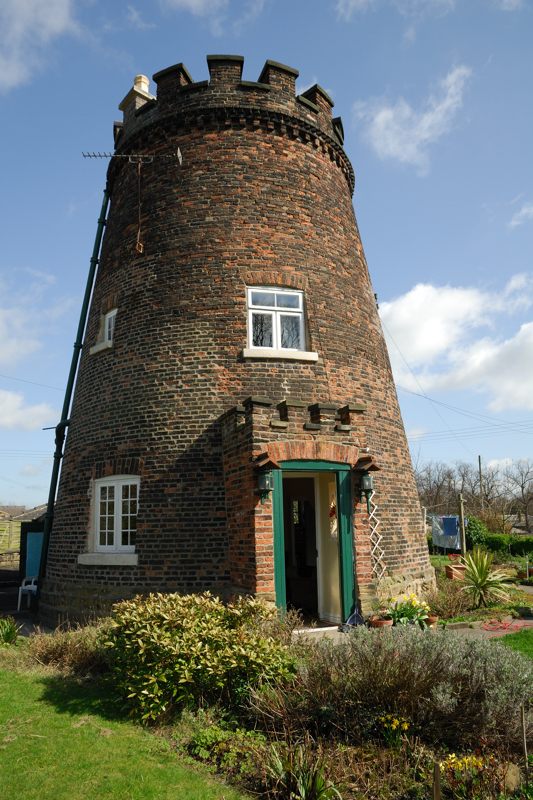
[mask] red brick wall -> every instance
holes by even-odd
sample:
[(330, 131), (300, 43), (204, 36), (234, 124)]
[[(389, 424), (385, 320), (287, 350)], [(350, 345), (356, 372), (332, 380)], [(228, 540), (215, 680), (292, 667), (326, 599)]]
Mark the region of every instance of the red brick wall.
[[(316, 111), (294, 98), (295, 71), (268, 61), (259, 83), (241, 82), (241, 61), (210, 59), (211, 82), (190, 83), (182, 64), (158, 74), (158, 97), (125, 119), (124, 131), (117, 140), (117, 153), (145, 153), (157, 156), (141, 169), (142, 254), (136, 251), (138, 208), (137, 167), (125, 158), (111, 160), (108, 175), (111, 203), (72, 408), (49, 557), (48, 580), (42, 596), (44, 611), (67, 610), (79, 586), (99, 587), (107, 598), (135, 590), (228, 591), (238, 587), (271, 592), (272, 578), (268, 508), (258, 509), (249, 466), (235, 468), (229, 484), (223, 478), (232, 458), (246, 460), (227, 443), (224, 458), (221, 416), (249, 396), (266, 395), (275, 404), (287, 398), (339, 408), (358, 401), (367, 404), (365, 413), (345, 412), (345, 421), (357, 428), (356, 445), (367, 447), (381, 469), (375, 479), (388, 569), (412, 572), (428, 567), (427, 549), (406, 440), (373, 293), (351, 201), (353, 169), (331, 125), (331, 107), (318, 90)], [(87, 551), (92, 485), (97, 464), (112, 464), (117, 459), (137, 459), (141, 476), (137, 567), (104, 568), (77, 564), (77, 555)], [(304, 289), (310, 350), (319, 353), (318, 362), (242, 359), (246, 341), (246, 285), (263, 283)], [(88, 351), (97, 341), (102, 308), (112, 296), (117, 302), (114, 347), (91, 356)], [(369, 577), (361, 538), (356, 570), (361, 582)], [(255, 540), (239, 536), (237, 518), (255, 532)], [(316, 435), (300, 427), (293, 439), (312, 441)], [(157, 155), (174, 153), (180, 147), (184, 164)], [(354, 534), (364, 536), (364, 523), (356, 512)], [(250, 438), (248, 459), (258, 443)]]

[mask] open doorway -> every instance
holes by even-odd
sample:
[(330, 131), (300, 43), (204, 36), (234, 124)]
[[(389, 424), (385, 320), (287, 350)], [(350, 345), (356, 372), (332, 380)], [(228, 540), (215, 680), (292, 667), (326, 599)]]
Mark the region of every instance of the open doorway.
[(302, 610), (306, 616), (338, 624), (342, 622), (342, 610), (338, 521), (337, 516), (338, 503), (336, 474), (331, 472), (303, 473), (283, 473), (283, 536), (285, 573), (284, 577), (287, 606)]

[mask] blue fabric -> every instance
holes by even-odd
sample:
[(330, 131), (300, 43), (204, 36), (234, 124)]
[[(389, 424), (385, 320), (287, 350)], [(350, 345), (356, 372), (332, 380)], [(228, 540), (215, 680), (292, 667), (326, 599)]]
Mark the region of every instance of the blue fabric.
[(443, 530), (444, 536), (455, 537), (458, 535), (459, 529), (458, 521), (457, 517), (443, 517)]
[(26, 573), (25, 577), (38, 575), (39, 571), (43, 538), (43, 532), (28, 532), (27, 537), (26, 562)]
[(458, 522), (457, 517), (444, 517), (432, 516), (432, 538), (435, 546), (451, 549), (460, 550), (460, 545)]

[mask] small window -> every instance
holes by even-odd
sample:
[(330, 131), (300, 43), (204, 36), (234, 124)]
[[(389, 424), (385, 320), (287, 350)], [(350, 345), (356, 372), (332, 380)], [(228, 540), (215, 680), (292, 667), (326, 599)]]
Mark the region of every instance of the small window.
[(261, 288), (247, 288), (248, 314), (249, 348), (271, 348), (275, 350), (296, 350), (301, 351), (306, 350), (303, 301), (303, 293), (289, 290)]
[(104, 341), (112, 342), (114, 337), (115, 321), (117, 310), (116, 308), (105, 315), (104, 330)]
[(140, 481), (138, 477), (128, 476), (116, 476), (111, 479), (99, 480), (95, 482), (95, 550), (102, 552), (134, 552), (136, 539), (139, 485)]

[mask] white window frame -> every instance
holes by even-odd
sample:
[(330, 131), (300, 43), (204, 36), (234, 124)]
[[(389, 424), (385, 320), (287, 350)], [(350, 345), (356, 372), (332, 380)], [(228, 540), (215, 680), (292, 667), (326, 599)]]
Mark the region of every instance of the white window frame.
[[(272, 331), (273, 335), (273, 343), (270, 349), (277, 350), (289, 350), (305, 351), (305, 334), (303, 292), (275, 287), (247, 287), (248, 322), (249, 349), (264, 349), (264, 346), (253, 345), (253, 323), (252, 318), (254, 313), (269, 314), (273, 319)], [(281, 316), (291, 316), (299, 319), (300, 336), (301, 348), (286, 348), (281, 346)], [(252, 292), (260, 292), (275, 296), (283, 294), (297, 297), (299, 304), (298, 309), (286, 308), (275, 306), (268, 306), (252, 305)]]
[[(135, 545), (122, 545), (121, 539), (122, 527), (122, 487), (126, 485), (136, 486), (137, 490), (137, 513), (138, 517), (140, 477), (129, 475), (125, 476), (121, 475), (94, 480), (94, 505), (93, 509), (94, 549), (96, 553), (135, 553)], [(114, 543), (110, 545), (100, 544), (100, 536), (101, 530), (100, 525), (101, 515), (100, 510), (101, 488), (115, 487), (114, 508)]]
[(116, 308), (106, 314), (104, 320), (104, 341), (108, 342), (112, 342), (114, 337), (115, 321), (117, 310)]
[(115, 308), (105, 314), (102, 314), (100, 318), (100, 326), (96, 344), (89, 350), (90, 355), (95, 355), (103, 351), (113, 348), (115, 325), (115, 320), (118, 308)]
[[(306, 350), (307, 343), (304, 295), (304, 291), (275, 286), (247, 286), (246, 291), (247, 317), (247, 333), (248, 347), (243, 350), (243, 358), (269, 358), (312, 361), (318, 361), (318, 353), (312, 352)], [(273, 338), (271, 347), (253, 345), (253, 314), (258, 312), (271, 315), (273, 319), (272, 331)], [(252, 305), (252, 292), (265, 292), (273, 295), (286, 294), (297, 296), (299, 300), (299, 305), (298, 309), (285, 308), (276, 306), (266, 306)], [(300, 330), (300, 348), (289, 348), (281, 346), (281, 316), (292, 316), (299, 318)]]

